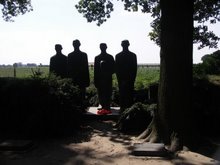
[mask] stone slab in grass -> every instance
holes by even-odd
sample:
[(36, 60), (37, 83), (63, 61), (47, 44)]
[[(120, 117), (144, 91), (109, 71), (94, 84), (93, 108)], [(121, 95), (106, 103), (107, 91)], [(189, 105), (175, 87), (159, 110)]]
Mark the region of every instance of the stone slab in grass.
[(29, 140), (4, 140), (0, 142), (0, 151), (24, 151), (29, 150), (32, 146), (33, 148), (33, 141)]
[(154, 156), (163, 157), (167, 156), (167, 150), (165, 149), (165, 145), (162, 143), (135, 143), (133, 147), (133, 149), (131, 153), (132, 155), (139, 156)]

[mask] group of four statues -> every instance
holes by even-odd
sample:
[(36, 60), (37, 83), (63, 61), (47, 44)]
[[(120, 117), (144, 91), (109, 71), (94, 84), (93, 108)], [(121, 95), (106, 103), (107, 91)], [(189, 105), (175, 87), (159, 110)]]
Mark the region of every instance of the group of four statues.
[[(128, 40), (123, 40), (121, 44), (123, 50), (115, 56), (115, 61), (113, 56), (107, 53), (107, 47), (106, 43), (101, 43), (100, 46), (101, 53), (95, 57), (94, 64), (94, 84), (97, 90), (98, 94), (99, 102), (102, 108), (98, 108), (97, 114), (104, 115), (111, 113), (110, 105), (111, 101), (112, 89), (112, 76), (115, 72), (117, 78), (119, 87), (120, 107), (121, 111), (129, 107), (133, 104), (134, 84), (137, 72), (137, 61), (136, 54), (132, 53), (128, 48), (130, 44)], [(85, 99), (85, 95), (86, 89), (90, 84), (88, 60), (87, 54), (80, 50), (80, 46), (81, 44), (79, 40), (74, 40), (73, 43), (74, 51), (70, 53), (66, 56), (62, 54), (62, 47), (59, 43), (55, 45), (56, 55), (52, 56), (50, 60), (50, 67), (49, 71), (54, 74), (63, 78), (71, 78), (74, 84), (79, 87), (82, 99)]]

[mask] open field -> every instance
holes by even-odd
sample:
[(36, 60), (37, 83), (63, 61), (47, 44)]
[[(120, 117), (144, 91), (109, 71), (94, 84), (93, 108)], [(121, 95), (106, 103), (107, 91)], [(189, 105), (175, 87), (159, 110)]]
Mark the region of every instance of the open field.
[(20, 67), (16, 68), (15, 72), (14, 73), (14, 68), (12, 67), (0, 67), (0, 77), (11, 77), (22, 78), (31, 77), (33, 74), (33, 72), (39, 71), (43, 73), (44, 76), (48, 75), (49, 71), (49, 67)]
[[(33, 76), (35, 72), (41, 72), (43, 77), (48, 76), (49, 71), (49, 67), (20, 67), (16, 68), (16, 73), (14, 73), (14, 68), (12, 67), (0, 67), (0, 77), (10, 77), (23, 78), (27, 78)], [(135, 85), (136, 88), (140, 89), (146, 87), (150, 84), (158, 81), (159, 79), (159, 67), (149, 67), (139, 66), (138, 69)], [(90, 67), (90, 78), (92, 84), (93, 82), (93, 68)], [(113, 77), (113, 84), (117, 86), (116, 76), (114, 74)]]

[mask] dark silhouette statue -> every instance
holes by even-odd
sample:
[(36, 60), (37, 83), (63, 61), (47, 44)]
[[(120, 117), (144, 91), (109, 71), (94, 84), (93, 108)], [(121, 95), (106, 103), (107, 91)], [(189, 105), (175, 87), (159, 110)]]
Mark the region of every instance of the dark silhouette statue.
[(109, 54), (106, 52), (107, 46), (105, 43), (101, 43), (100, 46), (101, 52), (102, 53), (95, 57), (94, 66), (94, 84), (97, 89), (98, 93), (99, 102), (101, 106), (102, 106), (98, 112), (98, 114), (106, 114), (111, 113), (110, 108), (111, 99), (112, 91), (112, 75), (114, 72), (115, 64), (113, 56)]
[(66, 78), (67, 76), (67, 58), (66, 56), (62, 54), (62, 45), (58, 44), (55, 45), (56, 55), (52, 56), (50, 59), (49, 73), (51, 74), (52, 73), (62, 78)]
[(137, 72), (137, 61), (136, 54), (133, 54), (135, 53), (129, 51), (129, 48), (128, 48), (130, 44), (128, 40), (123, 40), (121, 44), (121, 45), (123, 49), (121, 52), (116, 55), (115, 60), (116, 70), (116, 74), (118, 82), (119, 87), (120, 107), (122, 111), (127, 108), (131, 106), (133, 104), (134, 86), (136, 76)]
[(67, 63), (67, 67), (68, 77), (71, 78), (74, 84), (79, 87), (81, 94), (83, 100), (85, 97), (86, 87), (88, 87), (90, 83), (89, 70), (88, 62), (88, 58), (86, 53), (81, 51), (80, 48), (81, 43), (80, 42), (79, 40), (74, 40), (73, 43), (74, 51), (68, 54)]

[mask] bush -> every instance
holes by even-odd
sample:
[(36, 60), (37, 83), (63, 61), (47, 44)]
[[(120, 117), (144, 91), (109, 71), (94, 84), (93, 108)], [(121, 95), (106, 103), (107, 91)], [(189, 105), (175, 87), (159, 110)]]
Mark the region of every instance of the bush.
[(15, 136), (19, 137), (23, 136), (34, 137), (45, 136), (58, 135), (62, 135), (67, 133), (71, 133), (80, 126), (81, 107), (79, 98), (79, 89), (73, 85), (69, 79), (60, 79), (52, 76), (47, 78), (26, 78), (22, 79), (6, 78), (0, 78), (0, 94), (1, 104), (0, 127), (2, 132), (6, 136)]
[(203, 56), (202, 59), (203, 62), (199, 64), (194, 65), (193, 71), (194, 75), (195, 76), (200, 77), (204, 77), (204, 75), (211, 74), (220, 74), (220, 50), (213, 52), (212, 54), (206, 55)]
[(206, 136), (208, 133), (209, 137), (211, 135), (218, 135), (219, 137), (219, 130), (218, 132), (220, 122), (219, 118), (220, 114), (220, 104), (219, 100), (220, 96), (220, 85), (216, 83), (216, 84), (212, 82), (213, 80), (208, 79), (209, 75), (205, 78), (199, 79), (194, 79), (193, 88), (193, 107), (195, 119), (195, 123), (197, 126), (198, 130), (201, 134)]
[(137, 103), (136, 103), (129, 108), (126, 109), (121, 115), (119, 120), (118, 121), (117, 126), (118, 124), (118, 129), (124, 132), (137, 132), (139, 133), (145, 130), (151, 121), (153, 116), (154, 111), (157, 107), (157, 104), (143, 104), (139, 102)]

